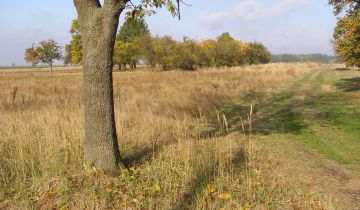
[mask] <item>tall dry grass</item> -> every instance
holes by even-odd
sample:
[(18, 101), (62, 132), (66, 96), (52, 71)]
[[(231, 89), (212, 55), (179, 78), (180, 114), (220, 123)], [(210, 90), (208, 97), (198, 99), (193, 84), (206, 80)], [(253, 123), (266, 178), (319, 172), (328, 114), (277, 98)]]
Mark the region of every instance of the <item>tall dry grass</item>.
[[(198, 209), (285, 208), (293, 206), (293, 194), (284, 193), (288, 187), (280, 182), (274, 184), (266, 173), (273, 174), (270, 164), (276, 164), (255, 156), (258, 152), (253, 142), (249, 151), (249, 139), (256, 138), (249, 135), (250, 123), (245, 114), (241, 125), (232, 130), (227, 118), (232, 117), (222, 114), (221, 107), (234, 101), (240, 101), (251, 92), (259, 92), (270, 95), (280, 91), (296, 80), (309, 73), (320, 66), (313, 64), (298, 63), (300, 64), (274, 64), (224, 69), (213, 69), (190, 72), (173, 71), (167, 72), (153, 72), (149, 71), (114, 73), (114, 86), (115, 110), (118, 134), (123, 156), (130, 169), (123, 171), (120, 177), (113, 178), (105, 176), (101, 171), (84, 169), (82, 147), (83, 133), (82, 76), (79, 72), (72, 73), (56, 72), (52, 74), (44, 72), (9, 72), (0, 74), (0, 208), (34, 208), (38, 209), (61, 208), (81, 209), (86, 208), (107, 209), (111, 208), (148, 209)], [(322, 205), (321, 203), (311, 204), (313, 197), (302, 199), (302, 206)], [(251, 157), (246, 155), (251, 151)]]

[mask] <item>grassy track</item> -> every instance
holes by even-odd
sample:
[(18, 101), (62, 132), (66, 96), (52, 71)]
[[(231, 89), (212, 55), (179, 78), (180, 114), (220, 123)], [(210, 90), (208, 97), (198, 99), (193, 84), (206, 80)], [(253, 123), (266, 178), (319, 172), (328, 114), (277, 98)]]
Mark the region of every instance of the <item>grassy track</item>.
[(296, 135), (309, 149), (314, 150), (322, 154), (327, 158), (352, 167), (359, 169), (360, 161), (360, 106), (359, 77), (352, 77), (354, 72), (331, 70), (325, 69), (317, 71), (301, 80), (297, 82), (287, 91), (274, 98), (269, 109), (265, 111), (267, 113), (260, 119), (265, 125), (259, 127), (258, 132), (283, 133), (291, 133)]
[(294, 181), (315, 191), (326, 193), (346, 204), (346, 208), (357, 208), (360, 204), (360, 96), (360, 73), (356, 71), (348, 71), (328, 69), (324, 69), (315, 71), (302, 79), (297, 81), (287, 90), (267, 102), (263, 97), (255, 122), (255, 130), (259, 135), (259, 143), (263, 149), (263, 153), (273, 153), (268, 158), (274, 157), (281, 159), (286, 159), (284, 172), (288, 174), (287, 178), (293, 178)]
[[(352, 209), (360, 206), (360, 79), (360, 72), (329, 69), (323, 69), (315, 70), (293, 83), (289, 88), (278, 94), (274, 95), (268, 92), (250, 92), (240, 100), (227, 104), (220, 109), (224, 115), (231, 131), (235, 133), (242, 129), (240, 124), (247, 123), (247, 115), (252, 104), (255, 114), (252, 123), (252, 131), (255, 135), (254, 138), (258, 140), (259, 152), (255, 155), (259, 166), (258, 170), (264, 172), (264, 179), (283, 179), (283, 184), (291, 187), (287, 196), (301, 193), (299, 206), (303, 205), (304, 200), (313, 193), (323, 201), (329, 199), (328, 204), (321, 203), (322, 207), (339, 209), (346, 208)], [(272, 169), (262, 168), (269, 160), (278, 161), (278, 165), (272, 166)], [(224, 128), (218, 128), (213, 132), (218, 134)], [(267, 185), (262, 191), (268, 193)], [(274, 178), (270, 173), (275, 173), (278, 178)], [(292, 207), (297, 206), (296, 201)]]

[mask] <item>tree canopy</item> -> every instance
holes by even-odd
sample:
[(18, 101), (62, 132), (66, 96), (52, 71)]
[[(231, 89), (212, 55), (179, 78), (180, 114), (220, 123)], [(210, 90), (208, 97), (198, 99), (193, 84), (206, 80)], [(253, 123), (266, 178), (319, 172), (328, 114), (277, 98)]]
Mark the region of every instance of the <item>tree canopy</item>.
[(330, 0), (329, 3), (334, 6), (334, 11), (335, 15), (339, 15), (340, 13), (344, 11), (345, 15), (339, 18), (337, 25), (334, 30), (333, 39), (334, 37), (334, 47), (339, 59), (343, 62), (348, 66), (352, 66), (354, 65), (360, 67), (360, 0)]
[(238, 61), (240, 56), (240, 47), (238, 43), (230, 34), (226, 32), (217, 37), (216, 50), (216, 58), (215, 58), (217, 67), (218, 66), (227, 66), (229, 67), (238, 65)]
[(329, 4), (333, 5), (334, 7), (334, 13), (335, 15), (339, 15), (343, 11), (349, 14), (353, 13), (355, 11), (359, 10), (360, 6), (360, 1), (358, 0), (329, 0)]
[(150, 36), (150, 31), (147, 24), (143, 18), (138, 18), (140, 19), (127, 19), (124, 23), (120, 28), (119, 32), (117, 35), (117, 40), (119, 40), (125, 42), (125, 43), (134, 41), (136, 38), (144, 36)]
[(172, 68), (177, 68), (185, 70), (194, 70), (200, 67), (218, 67), (225, 66), (229, 67), (243, 65), (248, 65), (265, 63), (269, 63), (271, 60), (271, 54), (264, 45), (258, 42), (246, 43), (235, 39), (228, 33), (223, 33), (215, 40), (210, 39), (199, 41), (186, 37), (180, 42), (176, 41), (169, 36), (153, 38), (153, 42), (155, 62), (161, 66), (163, 70), (168, 70)]
[(71, 26), (70, 31), (69, 31), (71, 35), (71, 40), (69, 44), (65, 46), (65, 50), (66, 54), (64, 58), (64, 64), (79, 64), (82, 62), (83, 54), (83, 49), (80, 30), (80, 25), (78, 19), (74, 19)]
[(48, 39), (50, 40), (41, 41), (38, 45), (33, 44), (33, 46), (29, 48), (26, 49), (25, 54), (25, 61), (29, 63), (32, 63), (32, 65), (37, 65), (38, 63), (42, 63), (46, 64), (50, 66), (52, 72), (52, 67), (55, 60), (62, 60), (62, 55), (61, 48), (58, 44), (57, 42), (52, 39)]
[(255, 41), (256, 42), (249, 43), (249, 45), (246, 57), (247, 61), (250, 65), (253, 64), (262, 64), (269, 63), (271, 60), (271, 54), (263, 44)]
[(347, 16), (340, 18), (334, 31), (334, 38), (335, 50), (340, 60), (349, 66), (354, 66), (360, 67), (360, 10), (352, 13)]
[(148, 28), (148, 26), (143, 18), (136, 19), (127, 19), (121, 27), (117, 35), (115, 46), (113, 59), (114, 63), (118, 65), (120, 69), (126, 69), (126, 65), (130, 65), (131, 68), (136, 68), (136, 64), (140, 59), (145, 60), (147, 55), (148, 55), (147, 51), (149, 47), (150, 36), (150, 31)]

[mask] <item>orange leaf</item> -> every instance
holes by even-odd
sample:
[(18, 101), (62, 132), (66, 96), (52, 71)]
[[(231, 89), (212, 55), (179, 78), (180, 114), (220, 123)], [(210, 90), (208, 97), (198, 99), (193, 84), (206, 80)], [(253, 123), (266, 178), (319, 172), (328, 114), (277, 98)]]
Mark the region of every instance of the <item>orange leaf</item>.
[(210, 194), (216, 191), (216, 189), (212, 184), (208, 184), (207, 189), (208, 193)]
[(228, 200), (232, 197), (231, 196), (229, 193), (225, 192), (218, 195), (218, 197), (219, 199), (224, 200)]

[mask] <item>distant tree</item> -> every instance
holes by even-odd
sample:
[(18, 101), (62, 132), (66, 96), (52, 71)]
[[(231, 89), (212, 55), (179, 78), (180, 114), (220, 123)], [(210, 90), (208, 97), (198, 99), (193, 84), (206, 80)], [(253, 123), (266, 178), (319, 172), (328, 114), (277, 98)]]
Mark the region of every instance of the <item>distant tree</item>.
[[(151, 36), (148, 26), (143, 18), (135, 19), (130, 18), (126, 20), (120, 28), (119, 32), (118, 32), (116, 40), (119, 44), (123, 45), (122, 50), (126, 49), (127, 54), (126, 55), (127, 59), (123, 58), (120, 59), (125, 62), (122, 65), (125, 69), (127, 64), (133, 69), (136, 69), (137, 63), (140, 59), (147, 60), (147, 61), (151, 60), (151, 56), (148, 51), (151, 50), (152, 45), (150, 40)], [(117, 57), (123, 53), (121, 52), (115, 52), (115, 57)], [(118, 61), (120, 58), (114, 58)], [(121, 48), (115, 48), (116, 50)]]
[(32, 63), (32, 65), (35, 65), (41, 62), (50, 66), (51, 71), (52, 73), (52, 70), (53, 64), (55, 60), (62, 60), (62, 56), (61, 47), (52, 39), (48, 39), (50, 40), (42, 41), (37, 45), (39, 46), (34, 46), (34, 45), (30, 48), (26, 49), (25, 54), (25, 61), (29, 63)]
[(122, 69), (126, 70), (126, 65), (128, 58), (127, 59), (127, 54), (126, 43), (125, 43), (122, 41), (119, 40), (115, 42), (113, 58), (114, 65), (118, 65), (118, 66), (120, 70)]
[(35, 44), (34, 43), (32, 47), (26, 49), (25, 52), (25, 58), (24, 58), (27, 63), (31, 63), (32, 65), (33, 66), (34, 66), (41, 62), (40, 54), (39, 53), (35, 46), (34, 46)]
[(115, 41), (115, 45), (113, 59), (114, 64), (119, 66), (119, 69), (123, 69), (126, 70), (126, 64), (130, 65), (130, 68), (134, 69), (136, 68), (136, 64), (139, 58), (140, 54), (139, 49), (140, 51), (140, 46), (138, 42), (134, 40), (131, 42), (126, 43), (120, 40)]
[(69, 44), (65, 46), (65, 51), (64, 64), (79, 64), (82, 62), (83, 56), (83, 49), (82, 42), (81, 38), (80, 27), (78, 19), (74, 19), (71, 26), (70, 31), (69, 31), (71, 35), (71, 40)]
[(154, 47), (154, 42), (153, 38), (149, 35), (145, 35), (147, 36), (142, 36), (137, 39), (140, 39), (141, 46), (140, 50), (141, 58), (145, 61), (153, 68), (156, 66), (157, 62), (157, 58)]
[(239, 55), (238, 62), (239, 65), (243, 65), (248, 64), (249, 59), (249, 55), (251, 47), (250, 44), (239, 41), (237, 41), (238, 45), (239, 45), (240, 51)]
[(238, 59), (240, 55), (240, 48), (237, 41), (228, 33), (223, 33), (217, 38), (216, 49), (216, 65), (219, 66), (227, 66), (229, 67), (238, 65)]
[(215, 66), (216, 62), (216, 51), (217, 43), (216, 41), (211, 39), (206, 39), (208, 40), (204, 40), (199, 44), (200, 46), (200, 54), (199, 52), (200, 65), (203, 66), (211, 67)]
[(186, 36), (183, 38), (183, 42), (181, 42), (177, 44), (176, 54), (176, 66), (181, 69), (186, 70), (196, 70), (200, 60), (199, 61), (200, 53), (200, 48), (197, 43), (196, 40), (190, 39)]
[(143, 18), (138, 19), (134, 19), (130, 18), (129, 20), (128, 18), (120, 28), (119, 32), (117, 36), (117, 40), (120, 40), (126, 43), (134, 41), (136, 38), (144, 36), (149, 36), (150, 34), (150, 32), (147, 24)]
[(71, 56), (71, 50), (69, 45), (65, 45), (65, 54), (63, 60), (64, 61), (64, 65), (68, 65), (68, 64), (72, 65)]
[(153, 41), (154, 45), (154, 51), (156, 55), (158, 64), (162, 67), (163, 70), (169, 70), (175, 67), (176, 60), (177, 56), (176, 53), (177, 43), (169, 36), (166, 36), (162, 37), (155, 37)]
[(258, 42), (251, 42), (253, 43), (249, 43), (249, 48), (247, 54), (247, 59), (248, 64), (252, 65), (253, 64), (265, 64), (270, 62), (271, 60), (271, 54), (264, 45)]

